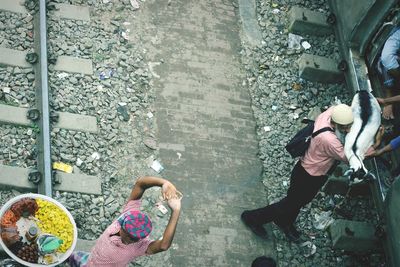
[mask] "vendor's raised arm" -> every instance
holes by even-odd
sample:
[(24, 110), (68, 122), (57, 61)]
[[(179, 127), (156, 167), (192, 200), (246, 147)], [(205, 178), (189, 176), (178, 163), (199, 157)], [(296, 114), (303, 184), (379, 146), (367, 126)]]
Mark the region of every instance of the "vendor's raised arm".
[(174, 185), (167, 180), (162, 178), (150, 176), (146, 176), (138, 179), (136, 183), (133, 188), (129, 198), (128, 201), (133, 200), (137, 200), (141, 198), (145, 190), (151, 187), (156, 186), (162, 187), (162, 193), (164, 198), (168, 199), (176, 195), (176, 189)]
[(181, 199), (176, 197), (175, 197), (168, 200), (168, 204), (172, 211), (172, 213), (169, 221), (164, 232), (162, 239), (154, 241), (149, 245), (147, 249), (146, 254), (155, 254), (164, 251), (168, 250), (172, 243), (175, 233), (180, 213), (181, 205)]

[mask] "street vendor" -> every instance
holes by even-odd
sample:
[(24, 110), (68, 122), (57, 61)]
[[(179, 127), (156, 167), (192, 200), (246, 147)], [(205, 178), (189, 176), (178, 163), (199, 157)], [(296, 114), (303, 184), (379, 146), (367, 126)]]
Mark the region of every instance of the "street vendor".
[[(129, 198), (123, 209), (122, 213), (103, 233), (96, 242), (90, 253), (80, 252), (75, 252), (70, 256), (69, 261), (70, 266), (75, 267), (121, 267), (126, 266), (138, 257), (145, 255), (150, 255), (165, 251), (169, 249), (173, 240), (181, 209), (181, 201), (179, 197), (178, 192), (173, 184), (165, 179), (156, 177), (147, 176), (138, 179), (132, 190)], [(158, 186), (162, 188), (162, 194), (172, 211), (172, 213), (161, 240), (150, 240), (149, 235), (152, 230), (152, 224), (150, 218), (144, 213), (140, 212), (141, 200), (142, 196), (145, 190), (154, 186)]]

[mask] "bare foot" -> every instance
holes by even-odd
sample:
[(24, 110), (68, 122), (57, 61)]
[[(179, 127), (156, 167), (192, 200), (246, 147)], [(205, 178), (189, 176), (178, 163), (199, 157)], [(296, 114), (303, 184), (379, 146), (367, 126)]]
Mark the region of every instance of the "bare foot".
[(382, 114), (383, 118), (389, 120), (387, 119), (392, 119), (394, 118), (393, 113), (393, 109), (392, 105), (388, 105), (384, 107), (383, 110)]

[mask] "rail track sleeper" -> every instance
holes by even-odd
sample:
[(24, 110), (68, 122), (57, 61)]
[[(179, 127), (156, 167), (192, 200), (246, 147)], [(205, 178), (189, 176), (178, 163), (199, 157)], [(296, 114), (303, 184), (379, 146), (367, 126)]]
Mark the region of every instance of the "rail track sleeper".
[(54, 5), (56, 6), (56, 11), (54, 11), (54, 16), (55, 16), (66, 19), (79, 20), (86, 21), (90, 21), (90, 13), (89, 8), (85, 6), (81, 6), (66, 4), (59, 3)]
[(54, 127), (66, 129), (70, 130), (87, 132), (96, 133), (98, 132), (97, 119), (96, 117), (92, 116), (85, 115), (81, 115), (70, 113), (65, 112), (61, 112), (57, 114), (59, 115), (58, 121), (54, 126)]
[[(82, 174), (74, 174), (76, 173), (69, 174), (60, 172), (56, 172), (57, 178), (61, 183), (56, 183), (53, 187), (54, 191), (55, 190), (70, 192), (77, 192), (81, 193), (90, 194), (101, 195), (101, 179), (97, 176), (93, 176)], [(28, 179), (29, 175), (33, 172), (38, 172), (34, 169), (3, 165), (0, 165), (0, 186), (16, 188), (33, 191), (36, 191), (37, 185)]]
[(28, 13), (28, 11), (25, 7), (25, 6), (20, 3), (22, 1), (12, 0), (0, 0), (0, 10), (2, 10), (17, 13)]
[(89, 194), (102, 195), (101, 186), (101, 179), (97, 176), (92, 176), (84, 174), (78, 173), (80, 174), (72, 173), (70, 174), (56, 171), (56, 176), (61, 182), (60, 184), (56, 184), (53, 186), (54, 190), (82, 193)]
[(26, 68), (32, 67), (32, 65), (27, 62), (26, 59), (28, 52), (11, 49), (2, 47), (0, 47), (0, 65), (15, 66), (19, 67)]
[(68, 56), (59, 56), (55, 65), (54, 68), (57, 71), (62, 71), (74, 73), (79, 73), (87, 75), (92, 75), (93, 71), (92, 60)]
[[(58, 120), (54, 127), (59, 128), (77, 131), (96, 133), (98, 132), (97, 118), (93, 116), (75, 114), (71, 113), (63, 112), (56, 113), (58, 116)], [(28, 117), (30, 109), (11, 106), (9, 105), (0, 104), (0, 123), (11, 124), (15, 124), (25, 126), (33, 126), (32, 121)]]
[(11, 124), (15, 124), (25, 126), (32, 126), (32, 121), (28, 119), (28, 113), (29, 109), (11, 106), (10, 105), (0, 104), (0, 122), (2, 123)]

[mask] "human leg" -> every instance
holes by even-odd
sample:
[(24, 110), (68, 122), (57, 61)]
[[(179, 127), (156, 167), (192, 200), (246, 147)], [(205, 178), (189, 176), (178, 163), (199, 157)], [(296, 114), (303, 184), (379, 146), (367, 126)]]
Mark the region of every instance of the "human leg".
[(312, 200), (326, 181), (327, 177), (325, 176), (313, 176), (307, 173), (307, 171), (302, 167), (299, 161), (294, 168), (292, 172), (290, 184), (286, 197), (280, 201), (280, 206), (277, 212), (276, 221), (278, 224), (285, 225), (292, 225), (295, 221), (299, 213), (301, 208), (307, 204), (312, 201)]

